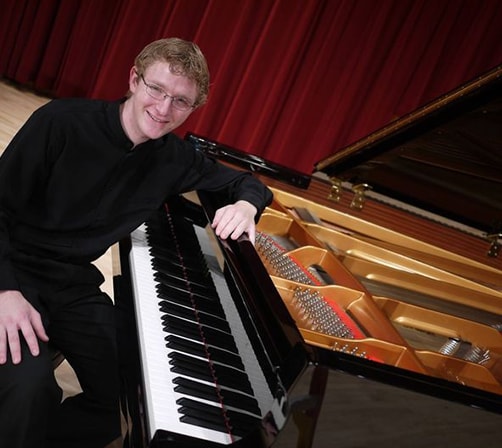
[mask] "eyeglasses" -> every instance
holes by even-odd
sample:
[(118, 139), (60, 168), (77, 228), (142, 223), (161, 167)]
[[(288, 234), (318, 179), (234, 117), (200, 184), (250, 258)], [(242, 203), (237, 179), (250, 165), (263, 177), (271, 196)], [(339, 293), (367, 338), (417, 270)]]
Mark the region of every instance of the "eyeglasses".
[(187, 111), (195, 107), (187, 99), (182, 97), (172, 96), (166, 93), (163, 89), (158, 86), (151, 84), (147, 83), (142, 75), (140, 75), (142, 80), (145, 85), (147, 94), (153, 98), (157, 100), (162, 101), (167, 98), (171, 98), (171, 103), (173, 107), (180, 111)]

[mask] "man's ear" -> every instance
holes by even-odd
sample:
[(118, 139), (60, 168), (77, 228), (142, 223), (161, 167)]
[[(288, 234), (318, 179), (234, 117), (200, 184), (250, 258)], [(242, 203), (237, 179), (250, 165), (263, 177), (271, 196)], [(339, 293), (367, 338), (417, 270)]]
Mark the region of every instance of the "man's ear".
[(129, 78), (129, 89), (132, 93), (133, 92), (135, 91), (138, 85), (139, 81), (139, 76), (137, 70), (135, 66), (134, 66), (130, 69)]

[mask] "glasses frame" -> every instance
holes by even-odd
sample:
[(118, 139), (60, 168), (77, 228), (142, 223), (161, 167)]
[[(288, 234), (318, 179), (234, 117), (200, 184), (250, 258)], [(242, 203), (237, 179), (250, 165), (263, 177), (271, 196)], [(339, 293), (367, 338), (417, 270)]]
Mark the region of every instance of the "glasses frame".
[(159, 101), (163, 101), (167, 98), (171, 99), (171, 105), (176, 109), (183, 112), (187, 112), (195, 107), (195, 105), (190, 103), (187, 99), (182, 97), (174, 96), (168, 94), (160, 87), (154, 84), (148, 83), (144, 78), (143, 74), (139, 75), (143, 82), (145, 86), (145, 90), (148, 95), (153, 98)]

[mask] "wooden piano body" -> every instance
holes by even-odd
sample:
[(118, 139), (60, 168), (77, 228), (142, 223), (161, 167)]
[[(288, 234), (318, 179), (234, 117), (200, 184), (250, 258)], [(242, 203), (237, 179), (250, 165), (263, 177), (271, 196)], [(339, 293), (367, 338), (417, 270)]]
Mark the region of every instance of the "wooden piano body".
[[(329, 372), (339, 371), (382, 384), (475, 408), (488, 415), (493, 428), (492, 417), (502, 413), (502, 255), (500, 250), (502, 228), (502, 71), (499, 67), (317, 164), (315, 177), (305, 176), (197, 135), (186, 135), (200, 150), (222, 161), (254, 172), (274, 191), (274, 201), (265, 211), (258, 224), (255, 259), (268, 275), (265, 288), (269, 288), (262, 303), (278, 301), (271, 307), (280, 315), (286, 310), (290, 317), (278, 316), (278, 327), (265, 331), (284, 335), (294, 346), (298, 336), (303, 349), (296, 355), (302, 358), (295, 375), (313, 374), (308, 395), (317, 399), (293, 400), (295, 379), (289, 379), (290, 414), (299, 426), (298, 447), (312, 446)], [(208, 214), (218, 205), (218, 199), (210, 198)], [(365, 422), (353, 422), (357, 428)]]

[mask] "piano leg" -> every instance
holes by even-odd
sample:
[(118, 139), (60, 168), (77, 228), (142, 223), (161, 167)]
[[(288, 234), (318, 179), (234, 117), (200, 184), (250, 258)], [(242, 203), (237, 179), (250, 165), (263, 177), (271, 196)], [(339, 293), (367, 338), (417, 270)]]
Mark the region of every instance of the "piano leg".
[(313, 443), (314, 436), (317, 423), (325, 393), (329, 371), (327, 367), (320, 365), (316, 365), (312, 373), (308, 396), (293, 403), (291, 408), (293, 419), (298, 429), (298, 433), (297, 448), (311, 448)]

